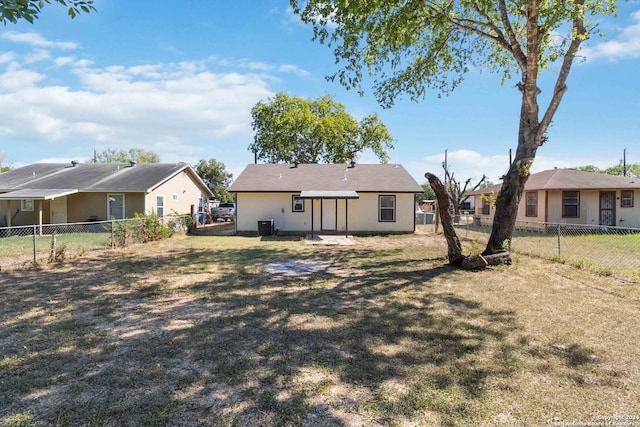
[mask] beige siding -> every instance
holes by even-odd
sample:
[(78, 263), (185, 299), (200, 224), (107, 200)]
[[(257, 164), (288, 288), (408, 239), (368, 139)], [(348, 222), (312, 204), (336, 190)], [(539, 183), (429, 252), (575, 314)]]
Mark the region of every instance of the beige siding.
[[(258, 220), (272, 219), (276, 229), (286, 232), (299, 233), (311, 232), (312, 213), (311, 200), (304, 200), (304, 212), (292, 212), (292, 196), (297, 193), (238, 193), (237, 198), (237, 232), (257, 232)], [(396, 194), (396, 222), (378, 222), (378, 193), (361, 193), (359, 199), (343, 200), (337, 200), (335, 218), (335, 232), (344, 232), (347, 228), (344, 205), (348, 205), (348, 232), (414, 232), (414, 194)], [(321, 200), (313, 200), (313, 229), (318, 232), (322, 231), (322, 214), (328, 203)]]
[(104, 193), (77, 193), (67, 197), (67, 214), (69, 222), (81, 222), (93, 217), (97, 218), (99, 220), (108, 220), (107, 215), (107, 195)]
[[(517, 221), (540, 222), (545, 222), (546, 214), (546, 196), (545, 191), (541, 190), (539, 191), (528, 191), (524, 193), (521, 202), (518, 207)], [(527, 209), (526, 202), (527, 194), (536, 192), (537, 196), (537, 216), (527, 216), (526, 213)]]
[(633, 190), (633, 207), (621, 207), (621, 191), (617, 193), (616, 208), (617, 226), (627, 227), (640, 228), (640, 190)]
[[(519, 221), (590, 225), (596, 226), (600, 224), (600, 190), (579, 190), (579, 214), (577, 218), (562, 218), (563, 205), (562, 190), (550, 190), (546, 193), (541, 189), (538, 193), (538, 217), (526, 217), (526, 192), (519, 206), (517, 220)], [(616, 226), (634, 228), (640, 228), (640, 190), (634, 190), (633, 207), (621, 207), (621, 200), (622, 190), (615, 190), (616, 196), (615, 212)], [(482, 215), (482, 203), (481, 196), (475, 196), (475, 215), (480, 218), (482, 224), (490, 225), (496, 209), (492, 206), (489, 215)]]
[[(156, 212), (157, 207), (156, 202), (156, 196), (164, 196), (164, 211), (165, 215), (170, 215), (174, 212), (178, 214), (187, 214), (191, 212), (191, 206), (194, 205), (195, 209), (198, 209), (200, 199), (207, 197), (189, 174), (183, 171), (158, 187), (148, 194), (145, 199), (146, 205), (146, 213)], [(178, 200), (173, 200), (175, 195)]]

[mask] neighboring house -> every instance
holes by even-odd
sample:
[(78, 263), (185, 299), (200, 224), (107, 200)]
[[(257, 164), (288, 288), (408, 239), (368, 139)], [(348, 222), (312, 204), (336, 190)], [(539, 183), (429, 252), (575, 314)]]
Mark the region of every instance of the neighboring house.
[(249, 164), (227, 190), (236, 195), (236, 232), (241, 233), (255, 233), (260, 231), (258, 221), (271, 221), (275, 230), (282, 234), (333, 233), (343, 234), (352, 233), (409, 233), (415, 231), (415, 194), (424, 191), (402, 166), (390, 164)]
[(136, 213), (147, 214), (154, 212), (161, 216), (173, 213), (185, 214), (190, 213), (192, 205), (198, 206), (201, 200), (206, 200), (213, 195), (190, 165), (183, 163), (168, 164), (164, 163), (84, 163), (72, 162), (68, 164), (52, 163), (37, 163), (0, 174), (0, 226), (77, 222), (115, 219), (132, 218)]
[[(627, 227), (632, 228), (640, 228), (640, 179), (567, 169), (553, 169), (531, 175), (527, 181), (518, 210), (517, 221), (540, 222)], [(494, 201), (500, 190), (501, 184), (479, 189), (469, 194), (475, 198), (475, 214), (482, 224), (490, 224), (495, 211)]]

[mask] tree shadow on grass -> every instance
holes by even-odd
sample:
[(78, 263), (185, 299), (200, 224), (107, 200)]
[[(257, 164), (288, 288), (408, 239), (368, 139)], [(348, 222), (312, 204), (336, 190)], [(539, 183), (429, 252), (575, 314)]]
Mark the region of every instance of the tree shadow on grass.
[[(456, 281), (459, 273), (448, 266), (399, 258), (397, 250), (305, 250), (264, 247), (216, 250), (175, 248), (159, 254), (126, 256), (84, 263), (79, 269), (52, 269), (41, 273), (13, 272), (0, 277), (2, 331), (0, 335), (0, 422), (23, 415), (32, 423), (64, 425), (311, 425), (389, 424), (403, 419), (449, 423), (474, 420), (483, 401), (487, 382), (505, 382), (520, 366), (512, 337), (519, 331), (512, 312), (492, 310), (439, 288), (432, 282), (445, 278)], [(323, 270), (296, 276), (269, 274), (263, 264), (291, 259), (329, 262)]]

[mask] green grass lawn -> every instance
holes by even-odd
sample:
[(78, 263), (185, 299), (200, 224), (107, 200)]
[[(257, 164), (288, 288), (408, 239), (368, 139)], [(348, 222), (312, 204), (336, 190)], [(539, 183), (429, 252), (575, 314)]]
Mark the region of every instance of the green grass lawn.
[(514, 254), (514, 264), (477, 273), (446, 266), (446, 246), (441, 236), (412, 235), (358, 238), (353, 246), (311, 246), (296, 238), (256, 237), (180, 237), (124, 249), (94, 252), (48, 268), (0, 272), (0, 426), (151, 425), (277, 426), (558, 425), (573, 422), (599, 422), (604, 415), (637, 416), (640, 405), (640, 328), (637, 321), (640, 298), (638, 285), (536, 257)]
[[(604, 234), (576, 233), (572, 235), (567, 230), (558, 238), (558, 234), (521, 231), (517, 230), (514, 234), (511, 250), (513, 252), (565, 262), (581, 268), (586, 268), (605, 275), (618, 277), (633, 281), (640, 282), (640, 234)], [(488, 239), (490, 230), (488, 227), (463, 226), (456, 229), (468, 252), (481, 252)]]
[[(56, 244), (58, 248), (65, 246), (69, 256), (77, 256), (82, 254), (87, 251), (100, 248), (104, 249), (110, 247), (111, 241), (111, 232), (107, 233), (78, 233), (56, 234)], [(25, 236), (17, 236), (0, 238), (0, 266), (16, 264), (17, 260), (22, 264), (27, 260), (33, 261), (34, 245), (34, 238), (32, 234)], [(36, 235), (36, 255), (37, 259), (48, 258), (51, 248), (52, 235)]]

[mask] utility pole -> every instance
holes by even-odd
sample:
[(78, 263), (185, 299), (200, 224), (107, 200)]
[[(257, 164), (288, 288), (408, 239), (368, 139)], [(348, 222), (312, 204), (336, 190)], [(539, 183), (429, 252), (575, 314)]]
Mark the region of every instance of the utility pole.
[(623, 153), (623, 176), (627, 177), (626, 176), (627, 174), (626, 161), (626, 148), (624, 148)]
[(444, 158), (442, 165), (445, 172), (444, 182), (444, 186), (446, 189), (447, 185), (447, 176), (448, 172), (447, 155), (447, 149), (445, 149)]

